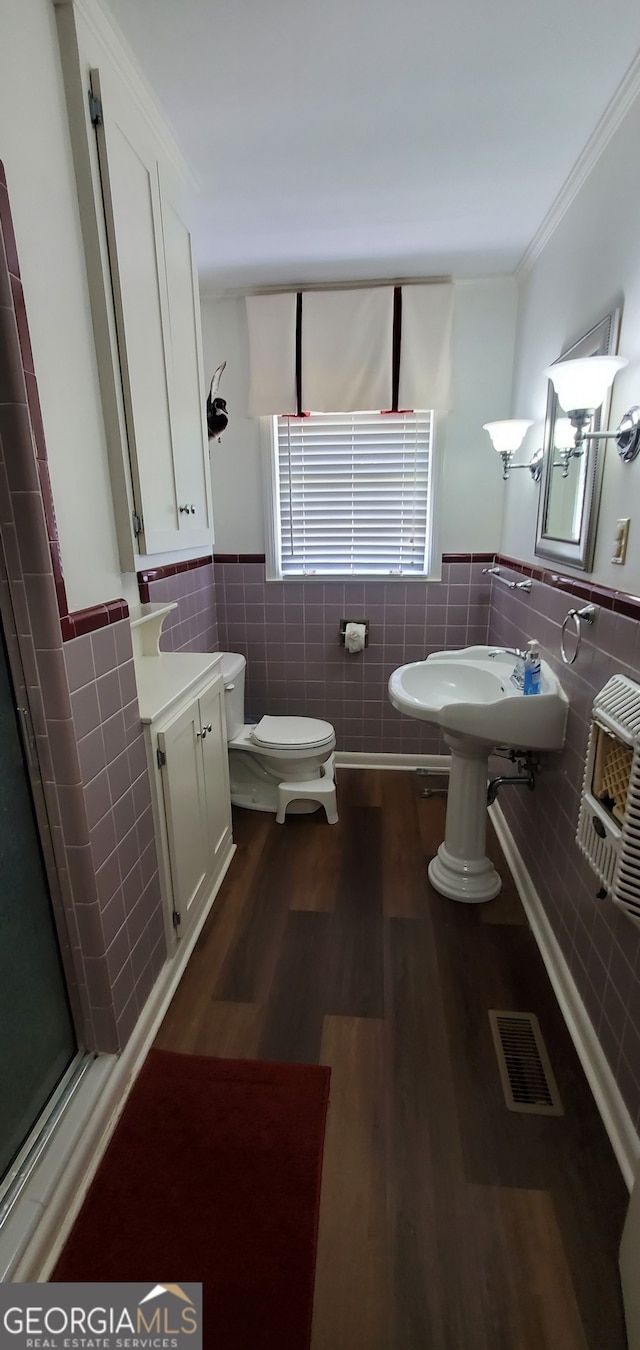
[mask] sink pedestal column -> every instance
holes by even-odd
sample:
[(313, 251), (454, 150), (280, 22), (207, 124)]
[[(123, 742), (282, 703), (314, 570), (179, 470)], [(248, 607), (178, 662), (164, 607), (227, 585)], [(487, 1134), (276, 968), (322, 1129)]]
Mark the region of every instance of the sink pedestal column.
[(501, 889), (501, 878), (485, 853), (486, 831), (488, 765), (489, 751), (485, 746), (448, 734), (445, 738), (451, 750), (451, 762), (445, 832), (445, 838), (428, 867), (429, 879), (437, 891), (450, 898), (467, 903), (480, 903), (494, 898)]

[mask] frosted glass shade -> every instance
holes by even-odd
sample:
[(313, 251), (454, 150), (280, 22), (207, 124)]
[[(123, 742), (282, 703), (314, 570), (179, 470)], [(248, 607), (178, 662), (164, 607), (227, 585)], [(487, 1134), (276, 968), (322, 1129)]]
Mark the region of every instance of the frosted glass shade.
[(513, 454), (520, 446), (528, 429), (533, 425), (533, 421), (521, 419), (508, 419), (483, 424), (483, 428), (488, 432), (496, 452), (503, 454)]
[(544, 370), (543, 374), (552, 381), (561, 407), (567, 412), (583, 409), (597, 409), (602, 403), (618, 371), (629, 363), (624, 357), (602, 355), (557, 362)]
[(555, 421), (553, 439), (555, 447), (559, 450), (567, 450), (575, 447), (575, 429), (572, 425), (568, 417), (559, 418)]

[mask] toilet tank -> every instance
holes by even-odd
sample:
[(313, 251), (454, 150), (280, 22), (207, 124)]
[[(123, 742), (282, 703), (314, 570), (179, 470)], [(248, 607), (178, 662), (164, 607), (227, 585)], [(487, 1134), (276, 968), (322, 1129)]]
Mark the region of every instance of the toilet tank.
[(225, 687), (225, 704), (227, 735), (228, 741), (234, 738), (242, 731), (244, 724), (244, 695), (246, 660), (243, 655), (236, 653), (222, 653), (221, 670)]

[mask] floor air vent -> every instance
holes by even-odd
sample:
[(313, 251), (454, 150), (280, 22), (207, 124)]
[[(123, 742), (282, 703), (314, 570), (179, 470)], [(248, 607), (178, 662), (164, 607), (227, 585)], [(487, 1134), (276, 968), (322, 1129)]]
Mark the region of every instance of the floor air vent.
[(489, 1016), (507, 1108), (513, 1111), (551, 1115), (563, 1115), (561, 1101), (537, 1019), (534, 1014), (489, 1010)]

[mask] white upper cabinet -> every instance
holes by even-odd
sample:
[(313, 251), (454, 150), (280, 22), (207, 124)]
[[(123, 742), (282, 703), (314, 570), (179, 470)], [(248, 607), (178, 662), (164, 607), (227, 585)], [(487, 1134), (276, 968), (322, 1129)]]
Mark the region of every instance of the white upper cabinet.
[(58, 22), (85, 247), (122, 569), (135, 571), (137, 556), (212, 548), (213, 535), (198, 290), (189, 231), (190, 187), (167, 131), (103, 11), (87, 0), (58, 0)]

